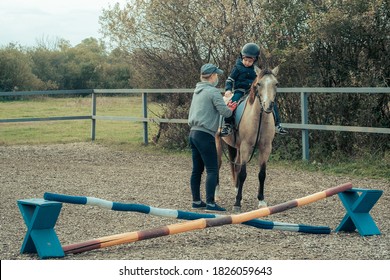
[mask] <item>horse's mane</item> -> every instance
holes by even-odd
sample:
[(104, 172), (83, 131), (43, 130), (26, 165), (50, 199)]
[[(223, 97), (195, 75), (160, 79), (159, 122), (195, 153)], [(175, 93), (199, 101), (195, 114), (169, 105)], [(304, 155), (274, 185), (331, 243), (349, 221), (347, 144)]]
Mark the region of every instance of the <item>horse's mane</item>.
[(254, 100), (255, 100), (255, 96), (257, 80), (260, 79), (266, 75), (274, 75), (271, 69), (267, 68), (263, 69), (261, 69), (257, 67), (255, 67), (257, 75), (256, 79), (253, 82), (251, 86), (249, 99), (249, 103), (252, 104), (253, 104)]
[(273, 73), (271, 69), (267, 68), (262, 70), (261, 71), (259, 75), (258, 74), (259, 78), (262, 78), (263, 76), (272, 74), (273, 76)]

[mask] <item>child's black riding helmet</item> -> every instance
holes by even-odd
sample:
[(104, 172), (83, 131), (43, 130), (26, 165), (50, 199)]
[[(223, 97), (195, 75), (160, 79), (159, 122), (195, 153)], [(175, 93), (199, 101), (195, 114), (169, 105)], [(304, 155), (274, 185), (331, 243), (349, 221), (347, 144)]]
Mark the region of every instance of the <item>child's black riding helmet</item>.
[(241, 58), (245, 56), (246, 57), (253, 57), (256, 62), (260, 54), (260, 48), (257, 44), (253, 43), (248, 43), (243, 46), (243, 47), (240, 54), (241, 56)]

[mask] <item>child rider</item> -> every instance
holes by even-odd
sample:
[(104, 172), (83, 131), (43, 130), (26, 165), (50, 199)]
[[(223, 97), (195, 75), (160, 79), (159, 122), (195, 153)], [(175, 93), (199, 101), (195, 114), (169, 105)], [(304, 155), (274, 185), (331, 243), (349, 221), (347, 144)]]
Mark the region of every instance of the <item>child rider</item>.
[[(231, 72), (225, 84), (225, 98), (229, 98), (232, 96), (231, 100), (233, 103), (238, 101), (250, 88), (257, 75), (255, 71), (254, 64), (257, 61), (260, 54), (260, 48), (257, 44), (253, 43), (246, 43), (243, 47), (240, 53), (240, 58), (237, 59), (236, 63)], [(283, 134), (289, 133), (281, 126), (280, 121), (279, 112), (275, 101), (274, 106), (274, 115), (275, 119), (276, 133)], [(232, 127), (234, 116), (225, 119), (225, 123), (221, 131), (221, 136), (224, 137), (229, 135), (233, 132)], [(232, 92), (234, 87), (234, 95)]]

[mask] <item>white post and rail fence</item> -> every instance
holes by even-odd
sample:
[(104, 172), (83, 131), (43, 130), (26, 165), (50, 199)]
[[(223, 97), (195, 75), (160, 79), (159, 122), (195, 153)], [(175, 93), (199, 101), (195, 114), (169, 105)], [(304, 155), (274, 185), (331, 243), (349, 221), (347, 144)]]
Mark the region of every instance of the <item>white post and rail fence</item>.
[[(0, 123), (11, 123), (49, 121), (80, 120), (85, 119), (91, 119), (91, 141), (95, 140), (96, 136), (96, 120), (101, 120), (139, 122), (143, 122), (143, 138), (144, 144), (148, 144), (148, 122), (159, 123), (170, 123), (187, 124), (187, 119), (148, 118), (147, 101), (148, 94), (192, 93), (194, 89), (88, 89), (86, 90), (61, 90), (39, 91), (1, 92), (0, 97), (39, 95), (91, 95), (91, 114), (80, 116), (65, 116), (37, 118), (0, 119)], [(277, 92), (284, 93), (295, 93), (300, 94), (301, 123), (283, 123), (283, 126), (289, 129), (296, 129), (301, 130), (302, 136), (302, 160), (309, 160), (309, 130), (335, 131), (350, 132), (373, 133), (390, 134), (390, 128), (386, 127), (371, 127), (347, 126), (309, 124), (308, 107), (308, 94), (331, 93), (345, 93), (368, 94), (390, 94), (390, 88), (358, 88), (279, 88)], [(142, 107), (143, 117), (101, 116), (96, 115), (97, 104), (96, 101), (97, 95), (101, 95), (105, 94), (142, 94)]]

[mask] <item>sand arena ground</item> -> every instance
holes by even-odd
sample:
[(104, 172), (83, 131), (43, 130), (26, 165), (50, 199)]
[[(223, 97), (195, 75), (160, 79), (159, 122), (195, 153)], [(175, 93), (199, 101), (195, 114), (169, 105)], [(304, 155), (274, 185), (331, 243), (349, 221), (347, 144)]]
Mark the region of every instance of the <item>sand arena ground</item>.
[[(95, 197), (125, 203), (141, 203), (156, 207), (192, 211), (189, 184), (191, 161), (190, 156), (146, 153), (142, 151), (123, 151), (88, 143), (77, 143), (40, 146), (0, 146), (1, 225), (0, 238), (1, 242), (0, 253), (1, 260), (38, 260), (37, 254), (20, 254), (20, 248), (27, 230), (17, 205), (17, 199), (42, 198), (45, 192)], [(356, 233), (332, 233), (328, 235), (318, 235), (281, 231), (264, 230), (242, 225), (229, 225), (168, 236), (81, 253), (68, 255), (63, 259), (72, 260), (97, 260), (122, 259), (153, 260), (195, 259), (199, 260), (214, 259), (313, 260), (336, 260), (340, 259), (361, 260), (390, 260), (390, 206), (389, 180), (358, 179), (342, 176), (333, 176), (278, 167), (268, 164), (265, 198), (270, 206), (304, 196), (351, 181), (354, 187), (384, 190), (384, 193), (371, 212), (382, 234), (375, 236), (363, 237)], [(164, 218), (129, 212), (117, 212), (90, 206), (64, 204), (55, 228), (62, 245), (66, 245), (109, 235), (152, 228), (179, 222), (170, 218)], [(346, 213), (337, 195), (309, 205), (293, 209), (264, 218), (275, 221), (328, 226), (334, 230)], [(248, 177), (245, 185), (242, 210), (246, 212), (256, 208), (257, 178), (257, 167), (254, 160), (248, 167)], [(221, 173), (221, 183), (220, 204), (230, 210), (234, 200), (235, 190), (231, 185), (228, 167), (225, 163)]]

